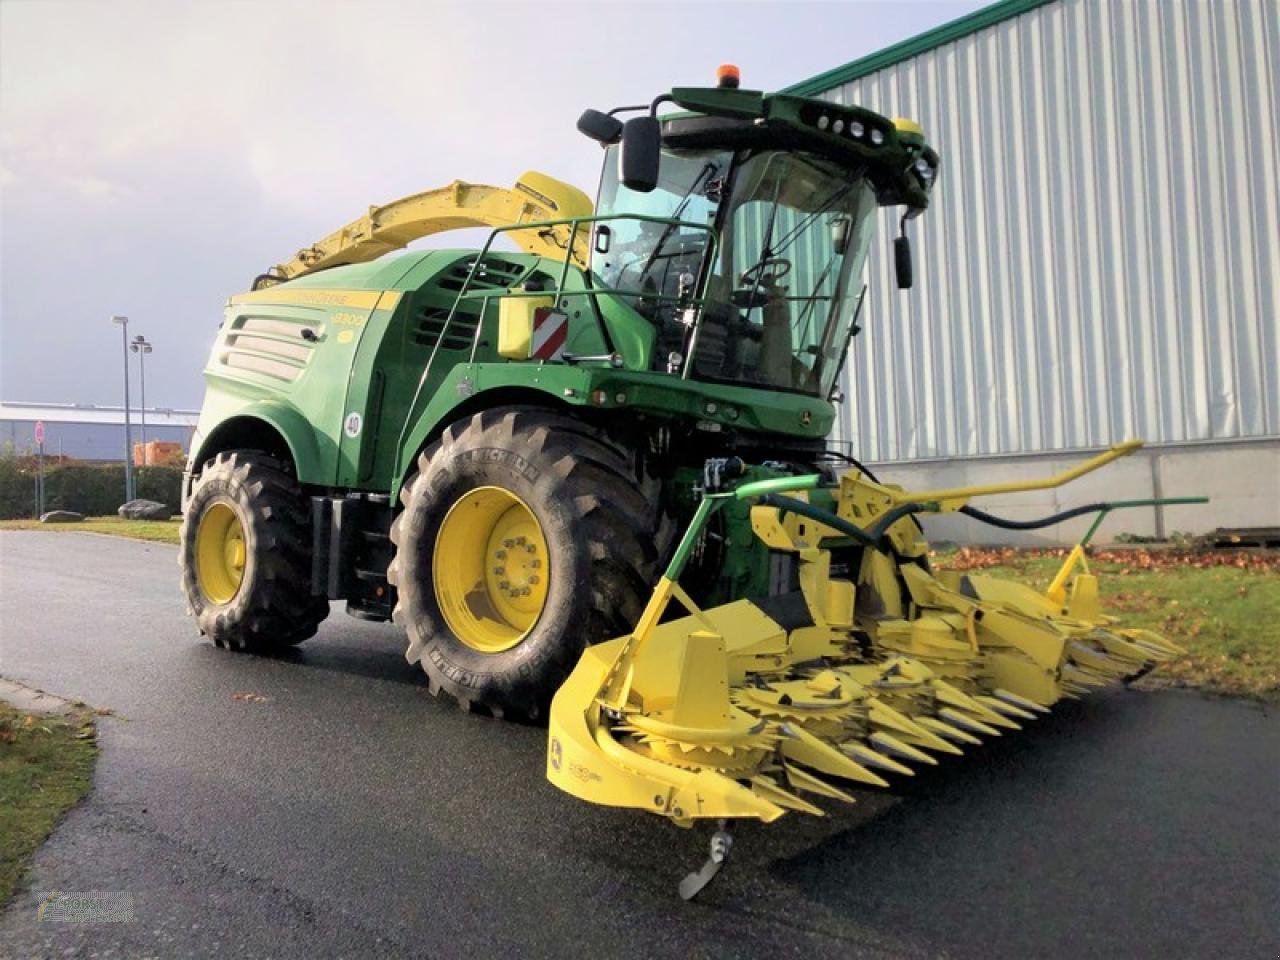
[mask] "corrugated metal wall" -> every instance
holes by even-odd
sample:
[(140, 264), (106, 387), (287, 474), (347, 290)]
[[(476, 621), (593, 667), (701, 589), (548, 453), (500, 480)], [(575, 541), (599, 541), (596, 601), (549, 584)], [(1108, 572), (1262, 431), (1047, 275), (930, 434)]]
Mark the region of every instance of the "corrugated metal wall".
[(943, 172), (932, 210), (909, 227), (916, 245), (916, 289), (901, 293), (893, 285), (891, 239), (897, 227), (886, 218), (870, 266), (866, 328), (850, 352), (838, 437), (867, 461), (976, 456), (1093, 447), (1136, 435), (1156, 444), (1280, 435), (1280, 4), (1269, 0), (1064, 0), (1034, 10), (833, 90), (830, 99), (918, 119), (943, 156)]

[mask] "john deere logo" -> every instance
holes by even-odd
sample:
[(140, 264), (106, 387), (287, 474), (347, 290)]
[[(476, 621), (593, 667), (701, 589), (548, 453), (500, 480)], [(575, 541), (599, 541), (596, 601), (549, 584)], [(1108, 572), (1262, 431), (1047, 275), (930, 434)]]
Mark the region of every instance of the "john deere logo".
[(802, 425), (810, 425), (812, 418), (812, 413), (807, 409), (802, 412), (800, 418)]
[(553, 770), (560, 771), (562, 760), (562, 747), (558, 738), (552, 738), (550, 745), (550, 764)]

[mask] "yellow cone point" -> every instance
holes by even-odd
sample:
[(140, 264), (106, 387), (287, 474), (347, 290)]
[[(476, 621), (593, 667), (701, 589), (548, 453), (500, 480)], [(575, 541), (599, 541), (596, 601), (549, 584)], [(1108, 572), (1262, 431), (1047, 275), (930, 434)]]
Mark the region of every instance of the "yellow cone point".
[(772, 779), (763, 775), (757, 775), (751, 779), (752, 789), (760, 798), (778, 806), (817, 816), (825, 816), (824, 812), (818, 807), (784, 790)]
[(889, 772), (905, 776), (914, 776), (913, 770), (884, 753), (879, 752), (859, 743), (847, 743), (841, 745), (840, 749), (859, 763)]
[(870, 737), (871, 743), (882, 750), (913, 761), (929, 765), (936, 765), (937, 761), (926, 753), (884, 732), (877, 732)]
[(824, 773), (875, 786), (886, 787), (890, 784), (885, 780), (839, 751), (793, 724), (784, 724), (781, 729), (785, 736), (780, 745), (783, 756)]
[(996, 698), (1008, 703), (1026, 710), (1041, 714), (1046, 714), (1050, 712), (1049, 708), (1045, 705), (1003, 689), (998, 688), (992, 692)]
[(974, 698), (992, 710), (1003, 714), (1007, 716), (1027, 720), (1037, 719), (1036, 714), (992, 696), (980, 695)]
[(938, 718), (948, 724), (976, 735), (989, 736), (1000, 736), (1001, 732), (994, 727), (977, 720), (972, 717), (952, 708), (945, 708), (938, 712)]
[(789, 784), (797, 790), (802, 790), (851, 803), (855, 803), (855, 798), (849, 794), (792, 764), (785, 764), (785, 769)]
[(1011, 729), (1021, 729), (1018, 725), (1009, 720), (1001, 713), (985, 705), (977, 698), (968, 695), (942, 680), (935, 679), (932, 685), (936, 696), (939, 701), (956, 708), (963, 713), (971, 714), (976, 719), (986, 723)]
[(933, 717), (919, 717), (918, 721), (920, 725), (948, 740), (957, 741), (974, 745), (981, 745), (981, 740), (961, 730), (951, 726)]

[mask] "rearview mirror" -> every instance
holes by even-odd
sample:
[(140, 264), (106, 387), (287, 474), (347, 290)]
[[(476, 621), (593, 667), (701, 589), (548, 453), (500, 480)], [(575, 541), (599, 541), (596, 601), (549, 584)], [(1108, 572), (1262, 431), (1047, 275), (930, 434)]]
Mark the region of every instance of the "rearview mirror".
[(911, 247), (909, 238), (904, 234), (894, 239), (895, 269), (898, 289), (910, 289), (913, 285), (913, 265)]
[(577, 121), (577, 129), (586, 136), (604, 145), (611, 144), (617, 142), (623, 131), (623, 123), (614, 116), (592, 109), (586, 109)]
[(655, 117), (643, 116), (629, 119), (623, 125), (619, 155), (619, 177), (627, 188), (640, 192), (650, 192), (657, 186), (659, 171), (661, 147), (661, 131), (659, 122)]

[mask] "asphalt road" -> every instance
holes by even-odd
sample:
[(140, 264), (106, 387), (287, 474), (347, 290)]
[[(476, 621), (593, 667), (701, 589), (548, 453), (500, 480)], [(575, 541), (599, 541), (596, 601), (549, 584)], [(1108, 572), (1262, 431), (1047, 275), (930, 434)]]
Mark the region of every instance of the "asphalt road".
[[(544, 730), (468, 716), (431, 698), (392, 626), (362, 624), (336, 609), (319, 634), (288, 661), (228, 654), (199, 639), (182, 611), (174, 548), (80, 534), (0, 533), (0, 675), (114, 712), (101, 723), (101, 755), (95, 790), (37, 855), (28, 886), (0, 917), (0, 956), (191, 957), (484, 956), (701, 957), (1276, 957), (1280, 951), (1280, 718), (1257, 706), (1185, 694), (1118, 691), (1062, 706), (1052, 716), (886, 793), (859, 792), (859, 803), (821, 820), (793, 815), (774, 825), (739, 828), (733, 863), (696, 904), (677, 900), (676, 881), (701, 861), (707, 831), (682, 831), (645, 815), (593, 808), (556, 792), (543, 778)], [(137, 911), (132, 923), (62, 925), (36, 921), (36, 905), (50, 891), (128, 891)]]

